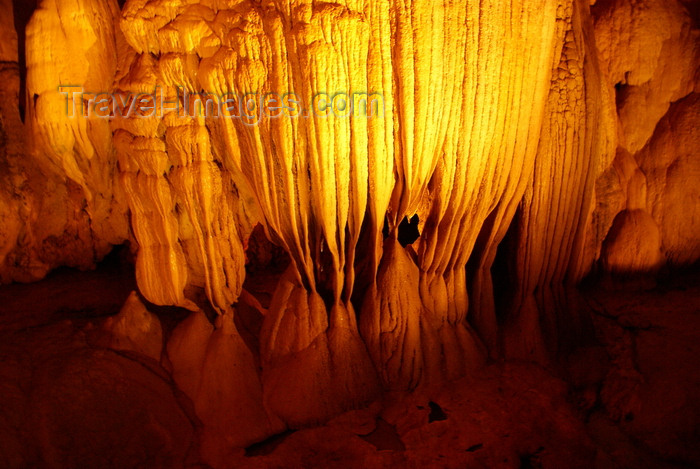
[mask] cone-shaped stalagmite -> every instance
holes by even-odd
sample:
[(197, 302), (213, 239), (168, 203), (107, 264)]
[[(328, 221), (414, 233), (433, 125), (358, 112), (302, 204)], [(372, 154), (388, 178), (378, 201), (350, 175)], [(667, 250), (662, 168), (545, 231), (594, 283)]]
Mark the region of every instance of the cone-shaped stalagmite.
[[(496, 2), (479, 5), (468, 2), (444, 5), (433, 2), (415, 2), (397, 17), (395, 29), (396, 47), (392, 57), (397, 76), (397, 141), (394, 149), (398, 178), (390, 212), (391, 236), (396, 237), (398, 221), (417, 212), (425, 221), (414, 260), (406, 253), (393, 253), (400, 248), (395, 242), (382, 261), (382, 281), (391, 284), (406, 276), (406, 268), (416, 271), (412, 281), (401, 281), (401, 288), (413, 289), (415, 293), (397, 295), (396, 290), (379, 283), (368, 294), (378, 298), (365, 300), (361, 318), (363, 335), (388, 386), (415, 387), (424, 372), (431, 380), (459, 376), (480, 361), (479, 345), (466, 326), (467, 304), (465, 268), (481, 226), (491, 213), (501, 213), (520, 199), (534, 160), (543, 108), (525, 103), (541, 102), (548, 88), (551, 58), (555, 47), (554, 33), (556, 6), (553, 2)], [(400, 374), (383, 368), (390, 362), (402, 363)], [(381, 320), (386, 315), (396, 315), (401, 328), (395, 328), (395, 320)], [(389, 311), (381, 306), (385, 304), (395, 305)]]

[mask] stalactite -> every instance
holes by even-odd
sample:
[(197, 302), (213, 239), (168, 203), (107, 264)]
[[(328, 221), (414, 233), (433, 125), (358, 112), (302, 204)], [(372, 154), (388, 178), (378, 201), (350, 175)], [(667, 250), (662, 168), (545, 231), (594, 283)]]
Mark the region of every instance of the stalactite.
[[(477, 374), (487, 355), (545, 361), (586, 335), (574, 288), (588, 275), (657, 274), (665, 265), (685, 266), (698, 261), (697, 166), (700, 48), (696, 21), (681, 3), (658, 0), (552, 0), (412, 1), (368, 0), (127, 0), (121, 8), (115, 0), (42, 0), (27, 28), (26, 117), (20, 118), (18, 37), (9, 18), (1, 18), (0, 75), (9, 85), (0, 90), (0, 273), (1, 282), (36, 280), (60, 264), (89, 269), (116, 244), (131, 241), (138, 287), (119, 314), (99, 328), (98, 344), (158, 360), (190, 400), (201, 425), (201, 452), (207, 463), (220, 468), (241, 448), (280, 432), (322, 422), (347, 410), (362, 407), (388, 391), (406, 392)], [(257, 243), (264, 237), (288, 259), (266, 278), (269, 297), (249, 288)], [(190, 314), (169, 333), (151, 311), (158, 307), (183, 307)], [(109, 95), (106, 114), (99, 115), (96, 95)], [(270, 116), (270, 92), (285, 110)]]
[(591, 23), (586, 7), (575, 1), (558, 19), (558, 45), (546, 111), (547, 119), (543, 126), (533, 175), (520, 207), (522, 216), (518, 219), (514, 285), (517, 289), (509, 306), (504, 345), (508, 356), (545, 358), (558, 349), (560, 339), (564, 344), (581, 334), (566, 334), (579, 319), (570, 312), (575, 309), (567, 296), (572, 293), (565, 287), (579, 282), (583, 255), (583, 241), (588, 215), (592, 209), (594, 177), (601, 161), (609, 161), (614, 151), (615, 139), (612, 103), (597, 65)]
[[(116, 167), (109, 123), (103, 119), (69, 118), (70, 111), (81, 112), (82, 102), (78, 102), (75, 109), (69, 109), (68, 99), (76, 89), (69, 86), (79, 84), (91, 90), (110, 91), (116, 69), (114, 20), (119, 11), (116, 2), (81, 1), (77, 2), (42, 2), (27, 26), (26, 110), (23, 124), (19, 118), (20, 103), (26, 96), (18, 97), (19, 81), (16, 52), (3, 63), (14, 66), (3, 66), (4, 80), (3, 126), (9, 137), (2, 159), (7, 165), (7, 189), (11, 202), (3, 207), (13, 207), (13, 218), (21, 223), (17, 227), (8, 222), (9, 232), (1, 250), (2, 281), (32, 281), (43, 277), (51, 269), (64, 264), (89, 269), (115, 245), (128, 239), (128, 221), (123, 196), (115, 179)], [(4, 44), (18, 44), (14, 28), (7, 24), (3, 31), (11, 35)], [(9, 13), (2, 14), (11, 23), (13, 16), (9, 6)]]

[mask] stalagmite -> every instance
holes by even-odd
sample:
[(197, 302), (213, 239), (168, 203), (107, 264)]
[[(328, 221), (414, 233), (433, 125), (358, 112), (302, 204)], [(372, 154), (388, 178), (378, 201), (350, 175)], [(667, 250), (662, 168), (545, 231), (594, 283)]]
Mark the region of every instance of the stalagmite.
[(118, 314), (107, 319), (102, 326), (104, 334), (100, 339), (100, 344), (115, 350), (130, 351), (149, 357), (156, 361), (160, 361), (163, 342), (162, 328), (159, 319), (146, 308), (136, 292), (132, 292)]

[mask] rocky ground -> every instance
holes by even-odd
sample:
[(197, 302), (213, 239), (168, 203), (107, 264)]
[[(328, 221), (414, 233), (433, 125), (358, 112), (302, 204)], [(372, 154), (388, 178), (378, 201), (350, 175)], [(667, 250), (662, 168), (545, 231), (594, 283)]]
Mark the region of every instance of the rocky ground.
[[(700, 466), (700, 364), (700, 274), (688, 273), (664, 280), (651, 290), (609, 291), (591, 287), (582, 292), (593, 312), (597, 338), (551, 369), (525, 363), (499, 362), (489, 363), (480, 374), (438, 389), (427, 389), (408, 395), (388, 395), (368, 408), (343, 414), (321, 427), (290, 431), (249, 447), (232, 459), (230, 467), (288, 468), (324, 467), (575, 468), (668, 468)], [(137, 354), (103, 348), (95, 338), (107, 316), (116, 314), (134, 286), (133, 273), (127, 264), (112, 259), (95, 272), (58, 271), (37, 284), (0, 286), (0, 435), (0, 466), (9, 468), (40, 467), (146, 467), (150, 468), (203, 467), (198, 460), (198, 423), (188, 399), (174, 385), (167, 370), (156, 360)], [(183, 311), (155, 308), (162, 322), (164, 342)]]

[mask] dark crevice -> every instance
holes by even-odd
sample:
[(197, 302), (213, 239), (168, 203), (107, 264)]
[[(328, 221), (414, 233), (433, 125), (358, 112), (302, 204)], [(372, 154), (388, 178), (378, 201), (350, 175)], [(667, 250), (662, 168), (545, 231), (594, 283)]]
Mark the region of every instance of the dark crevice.
[(26, 27), (29, 22), (34, 11), (37, 7), (38, 0), (13, 0), (13, 5), (14, 23), (18, 41), (18, 57), (19, 79), (19, 113), (23, 123), (25, 120), (25, 115), (26, 77)]
[[(380, 247), (382, 243), (375, 238), (375, 231), (373, 218), (368, 211), (364, 218), (360, 232), (360, 237), (357, 244), (354, 262), (355, 276), (351, 300), (358, 319), (361, 312), (361, 307), (364, 300), (365, 294), (370, 287), (377, 269), (374, 255), (361, 255), (361, 253), (373, 253), (378, 242)], [(388, 223), (385, 216), (385, 225), (388, 231)]]
[(287, 431), (274, 435), (260, 442), (252, 444), (245, 449), (245, 456), (250, 457), (263, 456), (271, 454), (286, 438), (293, 434), (297, 430), (287, 430)]
[(335, 303), (334, 283), (336, 278), (336, 275), (333, 256), (327, 246), (325, 239), (322, 236), (320, 244), (320, 250), (316, 267), (316, 291), (323, 300), (327, 310), (330, 311)]
[(268, 308), (275, 288), (281, 276), (290, 264), (291, 259), (284, 249), (269, 240), (262, 225), (257, 223), (248, 239), (244, 241), (245, 257), (245, 267), (246, 273), (243, 288), (257, 299), (264, 308)]
[(615, 85), (615, 89), (616, 107), (618, 110), (623, 107), (626, 100), (629, 95), (630, 89), (630, 85), (621, 82), (616, 84)]
[(508, 294), (516, 289), (515, 283), (516, 279), (517, 247), (519, 227), (522, 214), (520, 208), (518, 208), (504, 237), (498, 245), (495, 258), (491, 268), (491, 274), (493, 285), (495, 311), (498, 319), (502, 323), (508, 310), (512, 296)]
[(419, 223), (419, 219), (418, 215), (414, 215), (409, 221), (408, 217), (404, 217), (404, 218), (399, 225), (398, 230), (398, 240), (400, 244), (404, 247), (412, 244), (420, 237), (420, 233), (418, 227)]
[(285, 250), (269, 240), (262, 225), (257, 224), (244, 244), (246, 262), (245, 267), (246, 273), (243, 285), (243, 290), (235, 306), (234, 322), (245, 343), (253, 353), (257, 360), (257, 352), (259, 348), (259, 337), (264, 317), (264, 312), (269, 307), (276, 287), (281, 277), (288, 267), (291, 260)]
[(531, 453), (522, 455), (520, 457), (520, 469), (534, 469), (543, 467), (540, 455), (544, 449), (541, 445), (538, 449)]
[(359, 437), (376, 447), (380, 451), (405, 451), (406, 448), (395, 427), (395, 426), (378, 417), (374, 431), (366, 435), (359, 435)]
[(447, 415), (441, 407), (440, 405), (430, 400), (429, 405), (430, 409), (430, 413), (428, 419), (429, 423), (436, 421), (443, 421), (448, 419)]
[(384, 223), (382, 231), (383, 239), (389, 238), (388, 237), (390, 233), (389, 222), (388, 215), (386, 215), (384, 219)]

